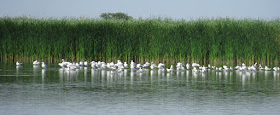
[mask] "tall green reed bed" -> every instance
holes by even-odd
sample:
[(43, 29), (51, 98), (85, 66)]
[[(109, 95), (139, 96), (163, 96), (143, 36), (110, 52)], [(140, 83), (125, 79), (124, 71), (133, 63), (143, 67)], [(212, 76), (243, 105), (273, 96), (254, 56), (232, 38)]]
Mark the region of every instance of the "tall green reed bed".
[(204, 19), (188, 21), (182, 20), (159, 19), (131, 20), (126, 21), (116, 20), (80, 19), (41, 19), (19, 18), (0, 18), (0, 58), (2, 62), (22, 60), (23, 61), (42, 60), (52, 62), (61, 60), (62, 58), (73, 61), (93, 60), (112, 61), (119, 59), (125, 61), (134, 60), (140, 62), (148, 61), (161, 62), (168, 62), (172, 63), (180, 61), (185, 62), (215, 63), (220, 61), (233, 63), (240, 62), (245, 62), (278, 63), (280, 50), (279, 46), (280, 40), (280, 24), (279, 20), (268, 21), (247, 19), (238, 20), (226, 18), (216, 19)]

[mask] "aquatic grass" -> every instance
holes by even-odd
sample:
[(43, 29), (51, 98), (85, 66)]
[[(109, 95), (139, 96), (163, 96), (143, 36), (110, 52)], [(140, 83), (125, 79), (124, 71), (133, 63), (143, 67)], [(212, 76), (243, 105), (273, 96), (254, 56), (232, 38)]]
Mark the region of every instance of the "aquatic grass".
[(245, 19), (239, 20), (227, 18), (190, 20), (191, 21), (166, 19), (143, 19), (123, 21), (119, 20), (78, 19), (41, 19), (19, 18), (6, 18), (0, 18), (0, 58), (2, 62), (19, 60), (26, 61), (31, 61), (37, 59), (52, 62), (56, 62), (63, 58), (75, 61), (92, 60), (115, 61), (119, 59), (130, 62), (132, 59), (138, 62), (152, 61), (157, 62), (165, 62), (174, 63), (179, 61), (184, 62), (198, 62), (203, 64), (221, 62), (219, 61), (234, 63), (241, 62), (252, 63), (256, 62), (267, 63), (271, 63), (278, 62), (279, 58), (280, 30), (280, 20), (275, 20), (267, 21), (261, 20)]

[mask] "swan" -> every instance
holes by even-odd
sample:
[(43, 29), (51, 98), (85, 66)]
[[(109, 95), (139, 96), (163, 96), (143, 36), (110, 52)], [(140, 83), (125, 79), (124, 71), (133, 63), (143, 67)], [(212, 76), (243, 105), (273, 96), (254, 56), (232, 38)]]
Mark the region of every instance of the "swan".
[(43, 61), (42, 64), (42, 68), (47, 68), (48, 67)]

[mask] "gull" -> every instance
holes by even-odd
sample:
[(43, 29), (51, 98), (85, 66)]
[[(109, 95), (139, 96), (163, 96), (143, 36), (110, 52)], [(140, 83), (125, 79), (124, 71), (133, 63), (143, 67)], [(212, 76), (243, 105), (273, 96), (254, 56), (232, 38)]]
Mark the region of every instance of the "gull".
[(42, 68), (47, 68), (48, 67), (43, 61), (42, 64)]
[(16, 66), (20, 66), (24, 63), (19, 63), (17, 60), (16, 65)]

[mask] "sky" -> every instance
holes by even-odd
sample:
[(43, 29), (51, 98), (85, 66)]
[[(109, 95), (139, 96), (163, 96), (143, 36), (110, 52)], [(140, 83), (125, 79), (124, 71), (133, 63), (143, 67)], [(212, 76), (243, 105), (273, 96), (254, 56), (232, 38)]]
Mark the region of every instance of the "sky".
[(16, 17), (25, 16), (35, 18), (60, 18), (71, 17), (78, 18), (82, 17), (87, 18), (99, 18), (101, 13), (112, 13), (121, 12), (125, 13), (134, 18), (156, 18), (160, 17), (176, 19), (187, 19), (210, 18), (226, 18), (224, 17), (241, 19), (245, 18), (258, 19), (275, 19), (280, 17), (280, 0), (0, 0), (0, 17), (8, 16), (9, 17)]

